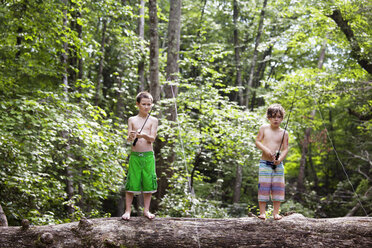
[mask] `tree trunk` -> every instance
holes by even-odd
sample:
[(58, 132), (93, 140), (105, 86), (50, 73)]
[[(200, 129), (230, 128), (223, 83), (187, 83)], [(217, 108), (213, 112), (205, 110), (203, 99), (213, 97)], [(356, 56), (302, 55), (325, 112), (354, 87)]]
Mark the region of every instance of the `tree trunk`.
[[(299, 172), (297, 180), (297, 191), (296, 196), (297, 200), (301, 200), (301, 196), (305, 189), (304, 184), (305, 173), (306, 157), (308, 153), (308, 149), (310, 142), (310, 137), (312, 128), (308, 127), (307, 129), (306, 127), (304, 138), (301, 144), (302, 148), (302, 152), (300, 161), (300, 165)], [(313, 110), (310, 115), (312, 120), (315, 114), (315, 110)]]
[[(144, 19), (145, 11), (144, 13), (145, 6), (145, 2), (144, 0), (140, 0), (139, 14), (138, 23), (138, 29), (137, 31), (138, 35), (143, 42), (144, 39)], [(140, 84), (139, 89), (140, 87), (140, 91), (144, 91), (145, 89), (145, 79), (144, 75), (145, 69), (145, 65), (144, 60), (146, 60), (142, 57), (138, 65), (138, 77)], [(143, 49), (143, 45), (141, 42), (141, 50)]]
[[(201, 34), (202, 29), (203, 31), (202, 25), (203, 27), (203, 22), (205, 11), (207, 4), (207, 0), (204, 0), (203, 5), (198, 23), (197, 30), (197, 32), (195, 36), (195, 41), (196, 43), (200, 43), (201, 42), (200, 39), (202, 37)], [(194, 77), (195, 78), (200, 75), (200, 67), (197, 65), (192, 64), (191, 66), (190, 73), (190, 77)], [(199, 61), (200, 59), (197, 53), (195, 53), (193, 54), (193, 58), (195, 61)], [(201, 48), (197, 48), (198, 51)]]
[[(235, 55), (236, 77), (236, 86), (241, 87), (242, 87), (241, 67), (240, 62), (240, 53), (239, 36), (237, 24), (238, 22), (239, 11), (238, 4), (237, 0), (233, 0), (233, 11), (234, 33), (234, 49)], [(233, 191), (233, 203), (237, 203), (240, 201), (240, 197), (242, 181), (242, 167), (239, 163), (239, 165), (237, 165), (236, 172), (235, 183)], [(243, 89), (239, 88), (238, 97), (240, 106), (244, 104)]]
[[(260, 80), (263, 78), (266, 67), (267, 62), (266, 57), (271, 55), (272, 51), (273, 45), (269, 45), (271, 46), (262, 54), (262, 58), (259, 63), (253, 77), (252, 88), (253, 88), (257, 89), (260, 85)], [(251, 109), (264, 105), (264, 101), (262, 97), (261, 98), (257, 98), (256, 95), (256, 91), (253, 91), (251, 102)]]
[(242, 174), (243, 174), (242, 170), (242, 166), (239, 164), (238, 166), (237, 164), (236, 172), (235, 183), (233, 197), (233, 203), (239, 203), (240, 199), (241, 192), (242, 178)]
[[(83, 57), (80, 53), (80, 55), (78, 59), (78, 80), (82, 80), (83, 78)], [(78, 23), (77, 22), (77, 26), (78, 38), (82, 40), (83, 40), (83, 26)], [(81, 12), (80, 11), (77, 13), (77, 17), (81, 18), (82, 16)], [(80, 89), (79, 90), (80, 92)]]
[(233, 12), (234, 32), (234, 49), (236, 72), (236, 81), (235, 85), (239, 87), (240, 87), (238, 93), (238, 99), (236, 99), (241, 106), (244, 104), (244, 99), (242, 85), (241, 69), (240, 54), (240, 47), (239, 40), (238, 25), (237, 27), (239, 12), (238, 4), (237, 0), (234, 0), (233, 5)]
[[(255, 41), (255, 45), (251, 62), (251, 66), (250, 71), (248, 82), (246, 90), (246, 98), (245, 102), (247, 110), (249, 106), (250, 89), (251, 90), (253, 82), (255, 66), (257, 61), (258, 51), (258, 47), (260, 42), (260, 38), (262, 34), (264, 17), (265, 17), (265, 11), (267, 3), (268, 0), (264, 0), (263, 6), (261, 11), (259, 25), (257, 35)], [(251, 108), (252, 110), (252, 105)]]
[[(170, 6), (168, 30), (167, 59), (166, 75), (167, 83), (164, 87), (165, 98), (169, 99), (174, 98), (175, 102), (178, 92), (178, 87), (171, 84), (178, 81), (179, 73), (179, 65), (178, 65), (180, 45), (181, 17), (181, 10), (182, 0), (174, 0), (170, 2)], [(159, 204), (161, 198), (164, 196), (168, 187), (168, 179), (171, 178), (173, 173), (170, 169), (175, 159), (175, 155), (172, 142), (168, 143), (169, 137), (165, 136), (165, 142), (163, 142), (158, 139), (156, 141), (156, 150), (158, 159), (157, 162), (157, 175), (159, 175), (159, 184), (158, 191), (156, 195)], [(175, 128), (175, 122), (177, 118), (175, 107), (172, 100), (163, 112), (167, 114), (166, 119), (170, 121)], [(161, 158), (160, 151), (167, 143), (169, 147), (170, 153), (165, 160)]]
[(264, 222), (255, 217), (231, 219), (204, 219), (182, 218), (157, 218), (151, 221), (143, 217), (132, 217), (130, 221), (124, 221), (117, 218), (95, 219), (83, 219), (79, 222), (56, 225), (42, 226), (33, 226), (28, 228), (16, 227), (0, 227), (0, 248), (15, 247), (19, 248), (28, 247), (57, 247), (62, 248), (97, 247), (175, 247), (179, 248), (186, 247), (279, 247), (372, 247), (372, 217), (349, 217), (326, 219), (316, 219), (306, 218), (299, 214), (293, 214), (278, 221), (268, 220)]
[(312, 158), (312, 151), (311, 153), (312, 147), (310, 142), (308, 149), (309, 151), (309, 163), (313, 177), (314, 183), (314, 188), (317, 193), (319, 190), (319, 181), (314, 164)]
[(150, 32), (150, 70), (149, 68), (150, 74), (150, 92), (153, 97), (155, 104), (160, 98), (160, 94), (159, 73), (159, 55), (158, 36), (158, 32), (157, 28), (158, 24), (157, 11), (157, 0), (149, 0), (149, 10)]
[(0, 203), (0, 226), (8, 226), (7, 218), (5, 214), (1, 205)]
[(103, 65), (104, 59), (105, 43), (106, 39), (105, 38), (106, 35), (107, 21), (106, 19), (103, 19), (102, 23), (103, 23), (102, 35), (101, 44), (101, 52), (99, 65), (99, 69), (97, 78), (97, 82), (95, 96), (95, 104), (97, 107), (100, 103), (102, 95), (102, 91)]
[[(69, 48), (67, 42), (63, 42), (63, 47), (65, 52), (62, 53), (62, 62), (64, 67), (63, 80), (62, 78), (64, 89), (64, 98), (65, 102), (69, 102), (68, 93), (68, 57), (67, 53)], [(67, 166), (65, 171), (66, 179), (66, 191), (68, 199), (69, 200), (71, 200), (74, 194), (73, 184), (72, 177), (72, 171), (70, 167), (71, 166)], [(68, 138), (68, 131), (63, 131), (62, 133), (62, 137), (67, 140), (66, 145), (66, 153), (69, 155), (70, 146)], [(64, 16), (63, 23), (63, 29), (67, 29), (68, 25), (67, 16), (67, 9), (64, 9), (63, 12)], [(67, 206), (68, 210), (67, 210), (69, 214), (72, 214), (74, 210), (71, 206)], [(67, 0), (63, 0), (64, 5), (67, 5)]]

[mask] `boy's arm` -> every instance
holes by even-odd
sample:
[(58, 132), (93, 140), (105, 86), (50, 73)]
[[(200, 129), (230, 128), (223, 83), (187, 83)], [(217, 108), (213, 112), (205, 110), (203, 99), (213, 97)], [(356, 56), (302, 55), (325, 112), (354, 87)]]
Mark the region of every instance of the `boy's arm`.
[(259, 130), (258, 135), (257, 135), (255, 143), (257, 148), (259, 148), (267, 157), (271, 157), (273, 156), (272, 153), (262, 142), (264, 138), (264, 126), (261, 126)]
[(150, 134), (143, 133), (137, 134), (138, 139), (139, 138), (143, 138), (147, 140), (147, 141), (152, 143), (154, 142), (157, 135), (158, 121), (158, 119), (157, 118), (153, 118), (151, 121), (151, 125)]
[(285, 158), (288, 153), (289, 149), (289, 143), (288, 145), (289, 137), (288, 132), (285, 131), (285, 133), (282, 146), (279, 158), (273, 163), (278, 164), (279, 164), (283, 161), (284, 161)]
[(128, 132), (127, 141), (133, 141), (136, 137), (136, 132), (137, 131), (133, 130), (133, 119), (131, 116), (128, 121)]

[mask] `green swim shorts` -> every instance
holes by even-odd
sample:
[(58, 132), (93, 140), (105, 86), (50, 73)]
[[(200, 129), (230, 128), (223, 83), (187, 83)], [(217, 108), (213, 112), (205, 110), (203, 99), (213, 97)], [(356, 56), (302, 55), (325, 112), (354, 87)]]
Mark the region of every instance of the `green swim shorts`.
[(129, 169), (126, 182), (125, 189), (127, 191), (135, 194), (146, 193), (155, 193), (157, 190), (157, 180), (155, 166), (155, 160), (153, 150), (148, 152), (131, 152), (129, 163)]

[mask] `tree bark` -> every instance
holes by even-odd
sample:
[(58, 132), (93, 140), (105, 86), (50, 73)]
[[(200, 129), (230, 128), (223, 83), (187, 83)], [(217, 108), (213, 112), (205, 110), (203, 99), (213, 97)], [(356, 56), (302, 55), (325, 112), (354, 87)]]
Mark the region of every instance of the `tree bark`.
[(242, 107), (244, 103), (244, 99), (242, 85), (241, 66), (240, 53), (239, 32), (237, 24), (238, 22), (239, 11), (238, 4), (237, 0), (234, 0), (233, 5), (233, 12), (234, 32), (234, 53), (235, 57), (236, 77), (236, 81), (235, 85), (239, 87), (240, 87), (238, 93), (238, 102)]
[[(174, 0), (170, 2), (169, 24), (168, 27), (168, 39), (167, 60), (166, 75), (167, 81), (177, 81), (178, 79), (179, 67), (178, 62), (179, 56), (180, 42), (181, 20), (181, 8), (182, 0)], [(165, 94), (166, 98), (173, 98), (173, 93), (176, 97), (177, 93), (177, 87), (173, 85), (173, 92), (171, 87), (167, 84), (165, 87)], [(172, 116), (171, 120), (176, 120), (175, 115), (175, 110), (173, 110), (171, 114)]]
[[(172, 0), (170, 3), (169, 20), (167, 41), (168, 39), (167, 50), (167, 55), (166, 78), (167, 82), (164, 87), (165, 98), (169, 99), (174, 98), (175, 101), (178, 93), (178, 88), (176, 85), (172, 85), (174, 81), (177, 83), (179, 76), (179, 65), (178, 65), (180, 45), (181, 19), (181, 10), (182, 0)], [(175, 159), (175, 153), (173, 147), (173, 143), (168, 143), (169, 138), (167, 134), (165, 137), (165, 142), (163, 142), (158, 139), (156, 141), (156, 156), (158, 157), (157, 164), (157, 174), (159, 177), (158, 191), (156, 195), (159, 204), (161, 198), (164, 196), (168, 187), (168, 179), (172, 177), (173, 173), (170, 169)], [(164, 113), (166, 113), (166, 119), (170, 121), (175, 128), (175, 122), (177, 119), (176, 110), (172, 101), (170, 105), (166, 106)], [(159, 151), (167, 144), (168, 144), (170, 152), (166, 160), (162, 159)]]
[(15, 247), (19, 248), (28, 247), (73, 247), (77, 248), (82, 247), (176, 247), (180, 248), (185, 247), (287, 247), (372, 247), (372, 217), (349, 217), (326, 219), (316, 219), (306, 218), (299, 214), (293, 214), (278, 221), (270, 220), (262, 221), (255, 217), (232, 219), (203, 219), (181, 218), (157, 218), (151, 221), (143, 217), (132, 217), (130, 221), (124, 221), (117, 218), (95, 219), (88, 220), (84, 219), (78, 222), (57, 225), (41, 226), (33, 226), (29, 228), (15, 227), (0, 227), (0, 248)]
[(5, 214), (1, 205), (0, 203), (0, 226), (8, 226), (7, 218)]
[[(145, 2), (144, 0), (140, 0), (139, 14), (138, 23), (138, 29), (137, 31), (138, 35), (143, 42), (144, 39), (144, 20), (145, 10), (144, 12), (145, 6)], [(144, 60), (146, 60), (142, 57), (138, 65), (138, 77), (140, 84), (139, 89), (140, 87), (140, 91), (144, 91), (145, 89), (145, 79), (144, 75), (145, 69), (145, 65)], [(143, 46), (141, 42), (141, 49), (143, 49)]]
[(150, 75), (150, 92), (153, 97), (155, 104), (160, 98), (160, 94), (159, 73), (159, 53), (158, 36), (158, 32), (157, 28), (158, 24), (157, 11), (157, 0), (149, 0), (149, 10), (150, 32), (150, 69), (149, 67)]
[(233, 199), (233, 203), (239, 203), (241, 194), (242, 177), (243, 173), (242, 167), (239, 163), (236, 168), (235, 184), (234, 186)]
[[(78, 61), (78, 80), (82, 80), (83, 78), (83, 56), (80, 54)], [(83, 26), (78, 23), (77, 22), (77, 26), (78, 38), (82, 40), (83, 40)], [(79, 11), (78, 10), (77, 17), (82, 17), (82, 13)]]
[[(239, 13), (238, 2), (239, 1), (235, 0), (233, 2), (233, 11), (234, 33), (234, 44), (236, 75), (236, 86), (241, 87), (242, 87), (241, 67), (240, 62), (240, 49), (239, 40), (238, 25), (237, 27)], [(233, 203), (237, 203), (240, 201), (240, 197), (242, 181), (242, 167), (239, 163), (236, 168), (235, 185), (234, 184), (233, 195)], [(239, 88), (238, 97), (240, 106), (244, 105), (243, 89)]]

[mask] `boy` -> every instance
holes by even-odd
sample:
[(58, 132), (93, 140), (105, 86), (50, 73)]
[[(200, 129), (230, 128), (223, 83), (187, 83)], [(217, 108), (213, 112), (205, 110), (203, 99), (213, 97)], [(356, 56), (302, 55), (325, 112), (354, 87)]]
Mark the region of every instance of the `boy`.
[[(157, 191), (157, 180), (155, 166), (155, 161), (153, 149), (153, 143), (155, 140), (157, 134), (158, 122), (157, 118), (150, 116), (148, 117), (150, 111), (152, 107), (153, 99), (150, 93), (146, 92), (140, 92), (136, 98), (136, 104), (139, 110), (138, 115), (129, 118), (128, 123), (128, 136), (127, 140), (132, 143), (138, 137), (136, 144), (132, 146), (129, 162), (129, 170), (127, 175), (127, 179), (125, 187), (126, 193), (126, 210), (122, 217), (125, 220), (130, 220), (131, 206), (133, 200), (134, 194), (141, 194), (143, 191), (144, 199), (144, 216), (151, 220), (156, 216), (149, 211), (152, 194)], [(146, 123), (144, 126), (147, 116), (148, 118)], [(140, 131), (143, 125), (143, 128), (141, 132)]]
[[(288, 152), (288, 133), (284, 130), (280, 128), (280, 125), (283, 120), (285, 113), (284, 108), (279, 104), (271, 104), (267, 110), (267, 117), (270, 123), (271, 124), (262, 125), (259, 130), (256, 140), (256, 145), (262, 152), (262, 154), (259, 166), (259, 174), (258, 197), (260, 213), (259, 218), (265, 220), (266, 216), (265, 210), (266, 208), (266, 204), (269, 200), (271, 195), (274, 207), (273, 214), (274, 220), (279, 220), (283, 217), (279, 215), (280, 204), (284, 201), (285, 191), (284, 171), (283, 162)], [(280, 156), (276, 159), (276, 153), (281, 145), (281, 151), (279, 151)]]

